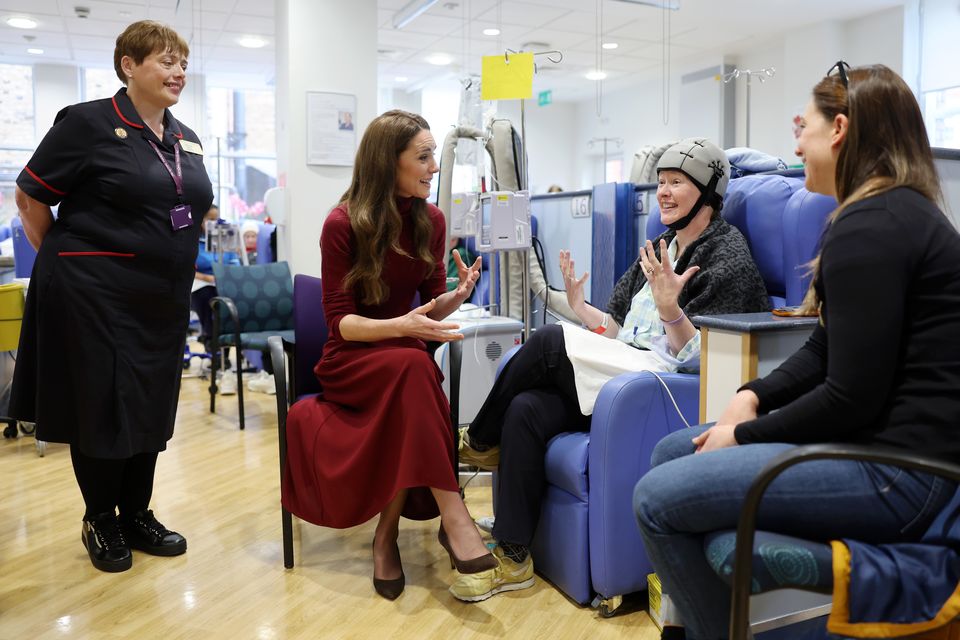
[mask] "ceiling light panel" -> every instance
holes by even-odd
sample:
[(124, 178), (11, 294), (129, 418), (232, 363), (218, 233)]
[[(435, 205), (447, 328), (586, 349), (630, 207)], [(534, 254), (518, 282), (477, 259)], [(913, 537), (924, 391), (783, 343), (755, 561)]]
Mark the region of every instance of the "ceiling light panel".
[[(568, 9), (548, 5), (534, 4), (523, 2), (511, 2), (503, 2), (500, 12), (500, 22), (504, 24), (519, 25), (533, 28), (548, 24), (564, 15), (570, 13)], [(497, 8), (494, 6), (479, 17), (484, 21), (497, 24)]]
[(437, 4), (439, 0), (411, 0), (394, 14), (392, 23), (394, 28), (399, 29), (403, 29), (422, 16), (427, 11)]
[(22, 15), (7, 17), (5, 21), (8, 26), (19, 29), (35, 29), (39, 24), (36, 19)]

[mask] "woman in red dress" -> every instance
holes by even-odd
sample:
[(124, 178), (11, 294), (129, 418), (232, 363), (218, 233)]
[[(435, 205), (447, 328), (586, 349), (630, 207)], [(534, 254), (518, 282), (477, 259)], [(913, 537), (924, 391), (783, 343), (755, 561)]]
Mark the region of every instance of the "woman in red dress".
[[(355, 526), (380, 513), (373, 543), (375, 591), (392, 600), (404, 590), (404, 576), (397, 542), (400, 515), (419, 520), (441, 516), (440, 541), (463, 574), (499, 571), (499, 562), (487, 551), (460, 496), (452, 461), (454, 440), (440, 372), (426, 350), (425, 341), (446, 342), (463, 339), (456, 324), (441, 322), (469, 296), (479, 276), (480, 260), (468, 267), (456, 254), (460, 282), (454, 291), (446, 292), (444, 259), (446, 234), (443, 212), (426, 202), (438, 166), (434, 157), (436, 145), (424, 118), (403, 111), (390, 111), (376, 118), (365, 131), (357, 153), (351, 186), (325, 220), (321, 237), (323, 304), (330, 335), (315, 371), (324, 391), (322, 399), (294, 404), (288, 417), (288, 432), (301, 442), (308, 433), (313, 459), (289, 455), (288, 478), (309, 476), (317, 490), (308, 508), (294, 496), (284, 498), (290, 511), (316, 524), (339, 528)], [(411, 310), (416, 293), (426, 303)]]

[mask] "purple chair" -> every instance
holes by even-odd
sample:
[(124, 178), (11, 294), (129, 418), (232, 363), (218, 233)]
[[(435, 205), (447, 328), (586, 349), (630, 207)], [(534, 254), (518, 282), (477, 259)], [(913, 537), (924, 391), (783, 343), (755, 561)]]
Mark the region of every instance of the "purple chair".
[[(295, 402), (322, 394), (322, 389), (313, 371), (322, 354), (329, 333), (322, 304), (322, 282), (320, 278), (299, 274), (294, 277), (293, 308), (293, 339), (285, 339), (279, 336), (272, 336), (267, 341), (273, 366), (278, 414), (279, 451), (281, 486), (284, 481), (284, 473), (287, 457), (287, 436), (286, 421), (289, 407)], [(452, 423), (454, 427), (455, 451), (458, 435), (456, 427), (459, 423), (458, 411), (462, 344), (458, 342), (450, 342), (451, 367), (450, 402)], [(291, 569), (294, 565), (292, 514), (281, 505), (284, 567)], [(289, 360), (289, 369), (285, 360), (285, 355)], [(419, 305), (419, 297), (413, 304)]]

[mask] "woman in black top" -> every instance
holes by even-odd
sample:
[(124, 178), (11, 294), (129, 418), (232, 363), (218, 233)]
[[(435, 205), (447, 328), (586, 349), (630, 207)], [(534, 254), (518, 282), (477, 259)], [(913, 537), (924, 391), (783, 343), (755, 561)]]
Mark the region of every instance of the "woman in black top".
[[(636, 485), (634, 508), (648, 554), (679, 615), (668, 622), (686, 625), (687, 637), (708, 640), (726, 637), (729, 615), (729, 590), (707, 565), (702, 546), (704, 533), (735, 527), (748, 485), (769, 460), (796, 444), (834, 441), (898, 447), (960, 462), (960, 301), (960, 236), (937, 206), (940, 188), (919, 106), (904, 80), (883, 65), (853, 69), (841, 62), (816, 86), (803, 118), (797, 152), (806, 165), (806, 188), (836, 197), (840, 203), (825, 231), (806, 306), (820, 315), (820, 323), (807, 343), (770, 375), (743, 385), (716, 424), (672, 434), (659, 443), (653, 454), (653, 469)], [(793, 467), (775, 480), (765, 495), (757, 527), (819, 541), (847, 537), (874, 543), (917, 540), (955, 491), (955, 483), (882, 465), (844, 461), (816, 461)], [(665, 627), (664, 637), (684, 637), (680, 627)]]
[[(63, 108), (17, 180), (16, 199), (28, 238), (39, 251), (31, 277), (12, 391), (10, 416), (37, 423), (38, 439), (69, 444), (76, 477), (86, 505), (81, 538), (95, 567), (104, 571), (124, 571), (132, 565), (130, 547), (160, 556), (185, 553), (186, 539), (160, 525), (149, 508), (157, 456), (172, 436), (200, 226), (212, 200), (212, 188), (204, 167), (198, 136), (174, 118), (167, 108), (177, 103), (185, 84), (188, 46), (171, 28), (145, 20), (130, 25), (117, 39), (114, 60), (117, 75), (126, 86), (113, 97)], [(54, 220), (49, 207), (59, 203), (58, 219)]]

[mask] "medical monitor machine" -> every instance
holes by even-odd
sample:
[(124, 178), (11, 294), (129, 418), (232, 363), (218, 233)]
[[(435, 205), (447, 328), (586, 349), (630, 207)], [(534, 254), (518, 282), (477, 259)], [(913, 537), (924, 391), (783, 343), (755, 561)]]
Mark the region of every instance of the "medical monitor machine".
[(531, 245), (531, 205), (528, 191), (496, 191), (479, 194), (480, 224), (475, 237), (478, 251), (485, 252), (507, 251), (528, 249)]
[(476, 236), (479, 229), (479, 193), (474, 192), (452, 194), (451, 199), (450, 222), (450, 237), (464, 238)]
[(205, 241), (206, 250), (214, 255), (216, 261), (222, 263), (225, 253), (233, 253), (239, 258), (242, 264), (247, 265), (247, 257), (238, 225), (221, 220), (209, 220), (204, 223)]

